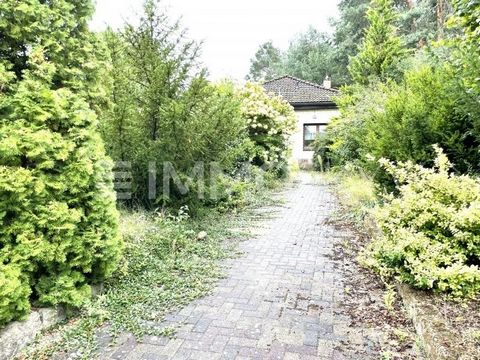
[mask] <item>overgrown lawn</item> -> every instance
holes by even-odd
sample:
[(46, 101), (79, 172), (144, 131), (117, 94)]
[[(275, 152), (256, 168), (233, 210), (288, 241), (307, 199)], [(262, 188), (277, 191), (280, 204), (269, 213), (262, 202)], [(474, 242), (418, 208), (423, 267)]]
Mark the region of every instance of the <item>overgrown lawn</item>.
[[(19, 359), (44, 359), (63, 354), (76, 359), (94, 359), (99, 346), (99, 335), (112, 339), (124, 332), (132, 333), (138, 338), (147, 335), (171, 335), (173, 329), (161, 328), (161, 321), (167, 313), (209, 293), (215, 283), (223, 274), (220, 266), (220, 260), (233, 256), (238, 242), (249, 236), (248, 228), (254, 225), (255, 221), (262, 218), (254, 209), (272, 203), (270, 190), (251, 197), (251, 203), (243, 209), (225, 212), (213, 209), (205, 209), (193, 218), (189, 218), (187, 209), (183, 208), (174, 216), (163, 213), (149, 213), (142, 211), (123, 211), (121, 219), (121, 229), (125, 242), (124, 256), (119, 268), (111, 279), (104, 284), (104, 292), (70, 316), (67, 321), (39, 337), (36, 342), (24, 351)], [(199, 236), (200, 232), (205, 232), (207, 237)]]

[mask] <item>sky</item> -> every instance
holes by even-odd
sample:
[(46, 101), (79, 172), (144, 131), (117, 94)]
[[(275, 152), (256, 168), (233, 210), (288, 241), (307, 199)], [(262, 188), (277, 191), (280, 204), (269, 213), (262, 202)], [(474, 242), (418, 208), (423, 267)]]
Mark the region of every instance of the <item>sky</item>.
[[(182, 26), (188, 29), (188, 38), (203, 42), (201, 60), (209, 70), (211, 79), (216, 80), (223, 78), (243, 79), (248, 72), (250, 65), (250, 60), (254, 55), (260, 44), (270, 40), (278, 47), (284, 50), (288, 47), (289, 41), (297, 34), (304, 31), (311, 25), (321, 31), (330, 32), (329, 19), (337, 16), (337, 0), (221, 0), (162, 0), (161, 2), (172, 20), (181, 19)], [(108, 25), (114, 28), (119, 28), (127, 20), (134, 23), (142, 9), (143, 0), (96, 0), (96, 12), (91, 23), (92, 30), (102, 30)]]

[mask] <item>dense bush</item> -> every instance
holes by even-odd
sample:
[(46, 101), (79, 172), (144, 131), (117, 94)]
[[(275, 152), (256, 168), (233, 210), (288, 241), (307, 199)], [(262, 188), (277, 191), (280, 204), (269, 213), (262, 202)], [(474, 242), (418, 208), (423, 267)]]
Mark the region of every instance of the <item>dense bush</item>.
[(325, 132), (321, 134), (317, 135), (313, 143), (313, 152), (314, 150), (313, 163), (314, 169), (318, 171), (324, 171), (330, 169), (331, 153), (329, 147), (331, 145), (330, 138)]
[(426, 165), (431, 165), (434, 155), (431, 149), (433, 144), (439, 144), (454, 162), (456, 171), (464, 173), (478, 169), (480, 158), (477, 149), (480, 140), (475, 132), (475, 122), (480, 114), (479, 110), (468, 112), (461, 106), (462, 90), (457, 82), (453, 78), (453, 74), (448, 66), (438, 66), (424, 65), (407, 72), (403, 81), (399, 84), (390, 84), (385, 90), (385, 100), (380, 110), (373, 111), (365, 125), (367, 134), (365, 139), (364, 148), (366, 153), (378, 158), (385, 157), (397, 161), (404, 161), (409, 160)]
[(242, 115), (246, 119), (248, 127), (249, 137), (255, 145), (255, 155), (253, 159), (253, 164), (260, 166), (266, 169), (272, 169), (280, 175), (284, 174), (290, 153), (290, 143), (291, 135), (297, 130), (296, 125), (296, 116), (292, 107), (286, 101), (279, 97), (272, 94), (267, 94), (261, 86), (252, 83), (248, 83), (242, 92)]
[(366, 134), (365, 124), (372, 111), (376, 109), (380, 109), (384, 100), (383, 91), (380, 90), (381, 84), (377, 83), (368, 87), (353, 86), (345, 87), (340, 95), (336, 100), (339, 107), (340, 115), (332, 120), (328, 127), (325, 135), (314, 142), (315, 156), (323, 154), (325, 161), (329, 163), (333, 166), (343, 166), (349, 163), (354, 163), (362, 166), (365, 158), (364, 144)]
[[(169, 25), (168, 18), (150, 0), (145, 7), (145, 14), (138, 26), (128, 26), (121, 34), (105, 33), (105, 40), (112, 60), (111, 75), (113, 81), (111, 91), (112, 109), (102, 120), (102, 131), (109, 155), (115, 160), (131, 163), (131, 204), (149, 207), (188, 204), (193, 211), (198, 205), (210, 200), (209, 188), (219, 177), (218, 173), (230, 169), (240, 155), (238, 149), (244, 146), (247, 136), (245, 120), (241, 116), (239, 95), (233, 85), (227, 82), (216, 84), (208, 83), (202, 71), (198, 72), (196, 63), (198, 47), (195, 43), (184, 40), (182, 31), (177, 24)], [(177, 176), (188, 188), (181, 188), (170, 179), (164, 183), (164, 176)], [(152, 191), (148, 184), (152, 174), (157, 178)], [(155, 163), (153, 170), (148, 166)]]
[[(432, 145), (437, 144), (442, 147), (455, 164), (455, 171), (462, 173), (479, 172), (480, 156), (477, 150), (480, 143), (478, 95), (473, 84), (477, 75), (474, 57), (468, 54), (476, 46), (470, 46), (471, 36), (458, 36), (448, 43), (441, 43), (418, 50), (414, 55), (399, 62), (398, 57), (391, 54), (405, 54), (395, 33), (394, 22), (395, 16), (392, 3), (386, 0), (374, 0), (368, 13), (369, 26), (357, 56), (353, 57), (349, 68), (356, 83), (343, 89), (341, 97), (337, 100), (341, 115), (329, 126), (327, 139), (323, 139), (323, 144), (318, 143), (317, 152), (326, 154), (332, 164), (342, 166), (351, 162), (366, 168), (380, 186), (392, 190), (394, 185), (391, 177), (377, 163), (369, 161), (370, 157), (378, 158), (385, 157), (395, 161), (411, 161), (427, 166), (433, 165)], [(456, 17), (464, 27), (472, 23), (471, 17), (463, 15)], [(465, 2), (458, 1), (468, 8)]]
[(453, 70), (449, 66), (436, 64), (430, 59), (415, 60), (411, 70), (407, 70), (403, 79), (399, 82), (376, 83), (362, 89), (348, 89), (339, 100), (341, 116), (333, 121), (328, 130), (328, 141), (323, 143), (327, 149), (320, 147), (320, 151), (327, 152), (331, 162), (335, 165), (344, 165), (349, 162), (360, 164), (373, 175), (377, 183), (392, 190), (393, 180), (376, 162), (369, 161), (370, 157), (379, 158), (384, 157), (396, 161), (411, 161), (427, 166), (432, 165), (434, 156), (432, 145), (437, 144), (442, 147), (455, 164), (455, 171), (462, 173), (479, 170), (480, 156), (476, 148), (480, 145), (478, 122), (480, 115), (479, 109), (469, 105), (467, 92), (455, 78)]
[[(166, 14), (159, 10), (154, 1), (147, 1), (144, 8), (144, 14), (138, 27), (129, 25), (120, 33), (106, 32), (103, 37), (111, 59), (110, 76), (112, 80), (110, 92), (112, 106), (102, 119), (102, 133), (106, 143), (108, 154), (115, 160), (130, 163), (131, 178), (127, 176), (123, 184), (131, 182), (131, 188), (126, 191), (132, 194), (127, 204), (154, 208), (160, 206), (179, 206), (187, 204), (193, 212), (202, 205), (212, 206), (225, 201), (243, 185), (227, 177), (236, 177), (245, 164), (252, 164), (282, 174), (287, 162), (290, 136), (295, 129), (295, 115), (290, 105), (279, 98), (268, 96), (260, 86), (249, 84), (240, 89), (227, 81), (213, 84), (206, 80), (204, 71), (200, 70), (197, 63), (199, 45), (185, 39), (183, 31), (178, 23), (171, 23)], [(152, 178), (156, 179), (152, 192)]]
[(86, 25), (92, 8), (89, 1), (70, 1), (62, 0), (54, 2), (32, 1), (28, 3), (7, 0), (0, 3), (0, 101), (0, 325), (28, 314), (31, 301), (42, 304), (64, 304), (78, 306), (90, 296), (90, 284), (101, 281), (114, 271), (121, 248), (117, 226), (118, 216), (115, 205), (110, 161), (106, 158), (102, 141), (97, 132), (96, 115), (90, 104), (101, 91), (98, 68), (93, 48), (95, 43)]
[(436, 148), (437, 157), (434, 168), (427, 168), (408, 162), (402, 162), (397, 165), (385, 160), (381, 160), (382, 164), (398, 183), (399, 197), (386, 196), (385, 203), (376, 213), (376, 218), (383, 233), (382, 237), (373, 240), (366, 253), (366, 263), (385, 276), (393, 276), (420, 289), (432, 289), (456, 296), (473, 296), (480, 291), (480, 182), (466, 175), (455, 175), (451, 173), (451, 164), (440, 149)]

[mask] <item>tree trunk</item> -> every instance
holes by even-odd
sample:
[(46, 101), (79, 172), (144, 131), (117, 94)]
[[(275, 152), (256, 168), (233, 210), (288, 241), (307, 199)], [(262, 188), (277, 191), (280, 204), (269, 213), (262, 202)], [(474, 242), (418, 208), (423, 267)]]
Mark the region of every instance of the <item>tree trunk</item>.
[(444, 1), (442, 0), (438, 0), (436, 6), (437, 29), (437, 36), (438, 40), (443, 39), (444, 35), (443, 26), (444, 28), (445, 14)]

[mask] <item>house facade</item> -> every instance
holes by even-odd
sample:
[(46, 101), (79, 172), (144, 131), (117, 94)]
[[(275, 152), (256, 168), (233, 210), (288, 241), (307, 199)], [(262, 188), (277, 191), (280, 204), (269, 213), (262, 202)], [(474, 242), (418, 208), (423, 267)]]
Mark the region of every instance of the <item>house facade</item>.
[(306, 167), (312, 165), (314, 153), (312, 147), (312, 143), (318, 134), (324, 132), (328, 124), (339, 112), (334, 100), (335, 96), (339, 95), (339, 91), (331, 88), (331, 80), (327, 77), (322, 85), (317, 84), (306, 81), (287, 75), (264, 83), (263, 85), (266, 91), (282, 97), (293, 106), (297, 117), (298, 131), (294, 134), (292, 139), (293, 151), (293, 160), (298, 162), (299, 166)]

